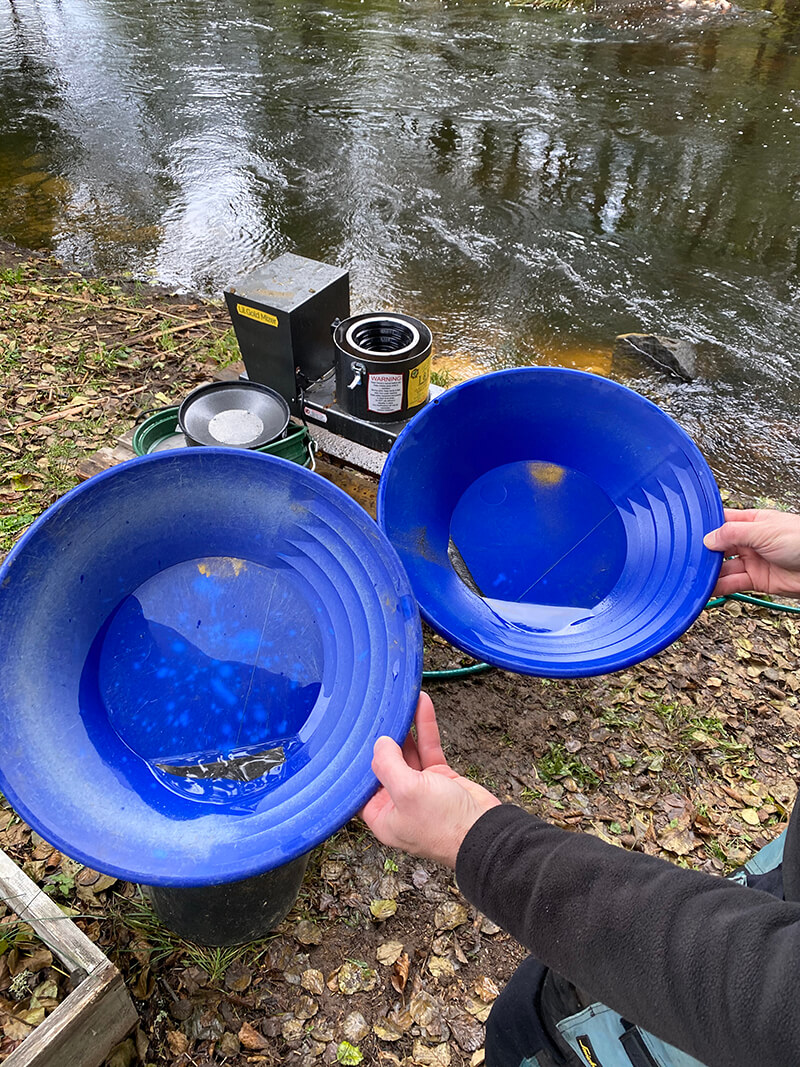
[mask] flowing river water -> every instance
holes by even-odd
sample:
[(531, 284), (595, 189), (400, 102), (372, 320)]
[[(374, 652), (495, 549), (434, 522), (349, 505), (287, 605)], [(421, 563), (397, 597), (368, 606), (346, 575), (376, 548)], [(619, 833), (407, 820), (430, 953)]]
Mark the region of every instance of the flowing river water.
[[(626, 5), (622, 0), (559, 11), (480, 0), (227, 0), (10, 0), (0, 9), (0, 235), (29, 247), (46, 247), (90, 270), (145, 278), (209, 295), (286, 251), (350, 269), (354, 310), (397, 310), (424, 319), (434, 332), (435, 368), (461, 376), (518, 365), (561, 365), (599, 371), (630, 385), (664, 407), (695, 438), (724, 487), (800, 506), (798, 248), (800, 244), (800, 0), (750, 0), (725, 12), (702, 2)], [(656, 332), (697, 344), (698, 377), (687, 384), (646, 366), (611, 361), (614, 336), (627, 331)]]

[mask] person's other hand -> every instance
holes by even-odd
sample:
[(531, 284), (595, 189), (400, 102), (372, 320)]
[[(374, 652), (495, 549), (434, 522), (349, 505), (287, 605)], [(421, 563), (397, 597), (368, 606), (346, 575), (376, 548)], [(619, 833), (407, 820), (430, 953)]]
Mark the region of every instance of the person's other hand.
[(475, 782), (459, 775), (447, 765), (441, 746), (433, 705), (427, 694), (421, 692), (415, 716), (417, 740), (410, 733), (402, 748), (385, 735), (375, 742), (372, 768), (382, 786), (363, 808), (361, 814), (371, 831), (382, 843), (454, 868), (458, 851), (467, 832), (482, 814), (501, 801)]
[(704, 544), (709, 549), (722, 552), (728, 557), (724, 561), (714, 591), (714, 595), (727, 595), (735, 592), (750, 591), (793, 597), (800, 597), (800, 516), (772, 510), (746, 510), (724, 509), (725, 522), (721, 527), (705, 535)]

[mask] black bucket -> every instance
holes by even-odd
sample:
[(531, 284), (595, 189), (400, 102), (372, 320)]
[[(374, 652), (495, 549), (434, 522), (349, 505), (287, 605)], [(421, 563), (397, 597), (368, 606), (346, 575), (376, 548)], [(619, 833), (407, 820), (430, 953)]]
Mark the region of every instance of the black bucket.
[(288, 863), (259, 875), (240, 881), (202, 887), (144, 887), (157, 916), (166, 927), (183, 939), (206, 946), (221, 947), (247, 943), (263, 939), (282, 921), (291, 909), (300, 890), (310, 853), (306, 853)]
[(365, 313), (332, 324), (335, 356), (336, 399), (340, 407), (355, 417), (370, 422), (399, 422), (413, 417), (427, 402), (429, 393), (432, 338), (430, 329), (419, 320), (406, 315), (393, 313)]

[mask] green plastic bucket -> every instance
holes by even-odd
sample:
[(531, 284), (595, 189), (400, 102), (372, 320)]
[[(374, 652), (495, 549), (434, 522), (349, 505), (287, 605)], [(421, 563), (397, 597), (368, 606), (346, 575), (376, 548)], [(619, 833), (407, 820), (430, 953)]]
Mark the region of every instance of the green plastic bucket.
[(174, 438), (173, 447), (186, 447), (186, 442), (183, 435), (179, 430), (177, 424), (178, 406), (164, 408), (152, 414), (135, 428), (132, 441), (132, 446), (136, 455), (143, 456), (156, 451), (163, 451), (170, 447), (170, 439)]
[(314, 445), (306, 425), (298, 425), (290, 422), (287, 428), (286, 435), (256, 450), (265, 452), (291, 461), (307, 467), (313, 467), (313, 455)]
[[(136, 427), (133, 434), (132, 445), (136, 455), (143, 456), (156, 451), (187, 447), (185, 438), (178, 428), (178, 406), (164, 408), (152, 414)], [(314, 446), (307, 427), (290, 422), (285, 436), (256, 450), (268, 453), (312, 469), (314, 465)]]

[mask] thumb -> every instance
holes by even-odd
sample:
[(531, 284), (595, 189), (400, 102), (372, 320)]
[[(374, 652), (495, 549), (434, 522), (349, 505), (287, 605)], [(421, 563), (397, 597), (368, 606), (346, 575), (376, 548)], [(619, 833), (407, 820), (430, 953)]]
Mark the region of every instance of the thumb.
[(721, 527), (706, 534), (703, 539), (704, 546), (713, 551), (728, 552), (732, 549), (744, 547), (757, 547), (759, 541), (763, 539), (763, 533), (753, 522), (726, 522)]
[(404, 758), (400, 746), (392, 739), (386, 736), (381, 736), (375, 743), (372, 764), (372, 769), (381, 783), (387, 790), (392, 800), (396, 802), (399, 797), (406, 796), (414, 789), (419, 773), (408, 766)]

